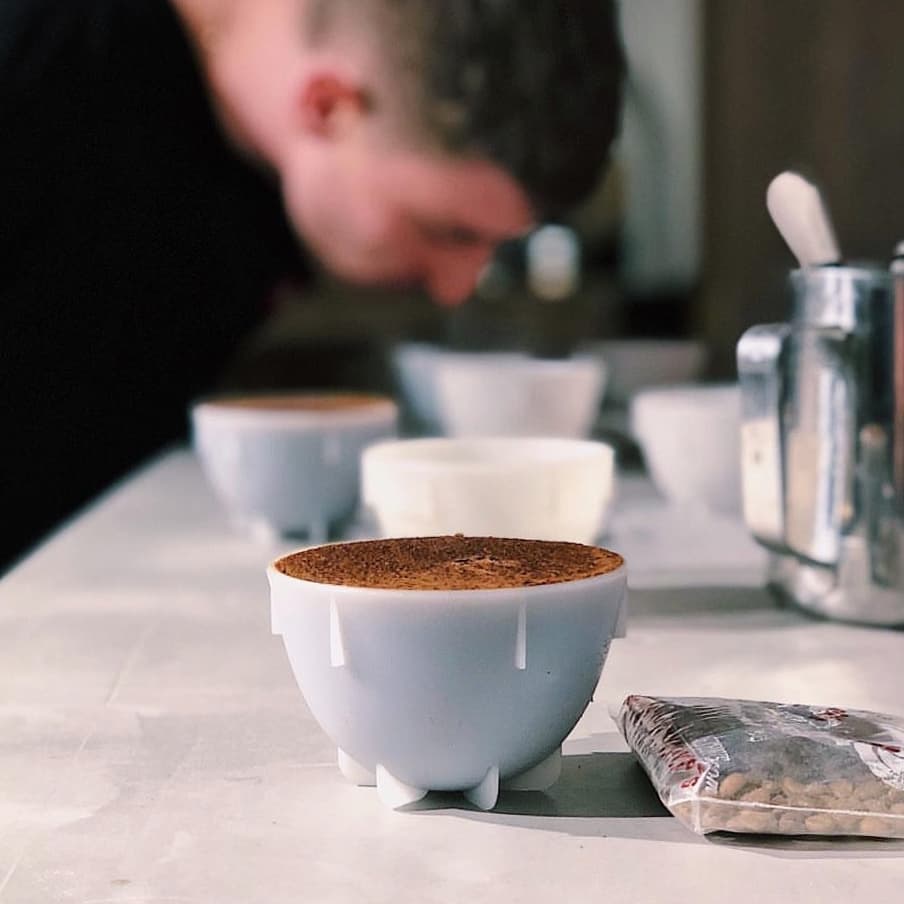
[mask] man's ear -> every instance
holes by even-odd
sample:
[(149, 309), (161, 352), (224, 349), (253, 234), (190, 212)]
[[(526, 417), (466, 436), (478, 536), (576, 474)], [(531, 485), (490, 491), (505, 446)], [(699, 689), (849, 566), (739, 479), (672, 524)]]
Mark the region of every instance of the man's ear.
[(320, 72), (309, 75), (302, 87), (300, 99), (302, 122), (305, 128), (314, 134), (322, 137), (333, 138), (340, 136), (356, 121), (368, 111), (368, 99), (366, 93), (360, 86), (335, 73)]

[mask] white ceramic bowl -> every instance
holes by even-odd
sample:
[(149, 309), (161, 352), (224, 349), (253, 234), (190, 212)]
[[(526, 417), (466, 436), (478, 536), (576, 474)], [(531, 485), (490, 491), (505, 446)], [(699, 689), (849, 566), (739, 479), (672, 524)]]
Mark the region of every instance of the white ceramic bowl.
[(460, 437), (491, 436), (548, 436), (581, 437), (589, 434), (597, 418), (605, 386), (606, 369), (601, 359), (585, 356), (559, 360), (537, 359), (524, 356), (456, 356), (442, 359), (436, 363), (435, 381), (440, 420), (446, 435)]
[(642, 450), (652, 479), (662, 494), (673, 503), (731, 514), (741, 513), (740, 437), (741, 412), (740, 389), (736, 384), (713, 386), (676, 387), (645, 390), (634, 398), (631, 405), (631, 429)]
[(511, 438), (453, 439), (435, 438), (378, 443), (362, 454), (362, 498), (365, 507), (375, 515), (382, 536), (411, 536), (462, 533), (475, 536), (515, 537), (592, 543), (601, 533), (614, 491), (614, 453), (610, 446), (598, 442), (552, 438)]
[(398, 388), (404, 402), (422, 428), (433, 431), (440, 429), (436, 398), (434, 374), (436, 361), (444, 353), (438, 347), (425, 343), (401, 343), (392, 349), (391, 356), (392, 367)]
[[(338, 409), (316, 410), (232, 406), (214, 398), (197, 404), (192, 408), (193, 443), (207, 477), (235, 524), (258, 535), (307, 534), (313, 542), (325, 541), (330, 526), (353, 514), (359, 497), (359, 461), (362, 450), (370, 443), (396, 435), (397, 409), (393, 401), (375, 397), (363, 397), (360, 405)], [(322, 393), (311, 397), (323, 400)]]
[(586, 344), (581, 352), (601, 358), (608, 366), (607, 398), (618, 403), (625, 403), (640, 390), (659, 386), (691, 383), (701, 378), (707, 359), (706, 347), (702, 342), (690, 340), (665, 340), (628, 339), (624, 340), (604, 340)]
[(409, 342), (394, 346), (391, 353), (392, 367), (396, 383), (406, 409), (413, 415), (417, 427), (431, 433), (438, 433), (442, 430), (437, 387), (437, 372), (441, 363), (452, 360), (487, 362), (526, 358), (523, 354), (512, 352), (468, 352), (451, 350), (427, 343)]
[(558, 779), (560, 746), (585, 709), (595, 690), (626, 594), (625, 565), (607, 574), (585, 580), (513, 589), (448, 591), (371, 589), (315, 583), (290, 577), (271, 566), (269, 573), (273, 633), (282, 635), (292, 670), (312, 714), (339, 749), (338, 760), (343, 773), (358, 785), (376, 785), (383, 801), (394, 808), (422, 798), (428, 790), (462, 791), (483, 810), (494, 807), (500, 785), (522, 790), (543, 790)]

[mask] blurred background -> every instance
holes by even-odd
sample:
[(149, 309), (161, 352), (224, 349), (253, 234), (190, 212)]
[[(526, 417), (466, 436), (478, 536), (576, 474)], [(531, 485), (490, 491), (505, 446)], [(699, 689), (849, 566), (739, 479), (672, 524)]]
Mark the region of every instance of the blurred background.
[(420, 340), (463, 348), (527, 347), (553, 332), (561, 343), (648, 337), (688, 340), (704, 348), (705, 377), (733, 378), (736, 340), (748, 325), (787, 317), (784, 280), (792, 259), (768, 218), (763, 198), (768, 181), (783, 168), (798, 167), (822, 186), (847, 257), (887, 260), (894, 240), (903, 234), (904, 186), (897, 179), (904, 129), (897, 92), (904, 81), (900, 37), (904, 32), (904, 5), (896, 0), (667, 0), (622, 0), (621, 17), (630, 70), (622, 134), (613, 167), (588, 204), (570, 221), (580, 247), (580, 279), (554, 306), (538, 301), (527, 284), (524, 243), (502, 249), (476, 295), (462, 309), (449, 313), (415, 295), (400, 297), (398, 292), (353, 289), (317, 275), (304, 285), (282, 286), (267, 324), (250, 336), (223, 380), (231, 387), (328, 386), (393, 387), (390, 350), (398, 342)]

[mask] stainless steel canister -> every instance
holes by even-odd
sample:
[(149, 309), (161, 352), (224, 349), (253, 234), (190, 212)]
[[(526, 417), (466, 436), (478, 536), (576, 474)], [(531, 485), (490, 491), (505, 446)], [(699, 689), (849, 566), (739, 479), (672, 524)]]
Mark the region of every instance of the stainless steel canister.
[(795, 270), (790, 277), (793, 305), (790, 323), (755, 326), (745, 333), (738, 344), (738, 363), (742, 394), (742, 467), (745, 518), (756, 539), (773, 551), (771, 585), (794, 603), (830, 618), (882, 625), (904, 625), (904, 277), (876, 267), (832, 266)]

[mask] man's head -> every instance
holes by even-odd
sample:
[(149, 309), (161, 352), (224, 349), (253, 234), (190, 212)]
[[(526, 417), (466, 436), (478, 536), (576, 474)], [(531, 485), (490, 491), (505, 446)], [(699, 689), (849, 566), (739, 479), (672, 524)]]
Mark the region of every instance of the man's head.
[(468, 295), (496, 243), (526, 231), (535, 220), (563, 211), (584, 197), (597, 182), (616, 131), (623, 63), (611, 0), (232, 0), (232, 24), (222, 41), (211, 40), (211, 79), (222, 109), (238, 136), (279, 171), (289, 214), (301, 234), (326, 265), (344, 277), (363, 282), (420, 282), (440, 301), (457, 302)]

